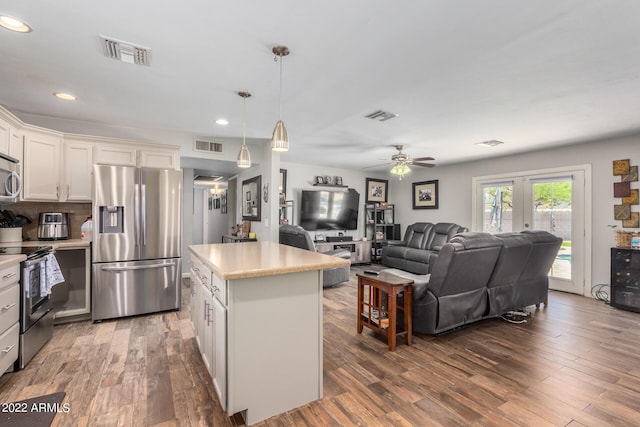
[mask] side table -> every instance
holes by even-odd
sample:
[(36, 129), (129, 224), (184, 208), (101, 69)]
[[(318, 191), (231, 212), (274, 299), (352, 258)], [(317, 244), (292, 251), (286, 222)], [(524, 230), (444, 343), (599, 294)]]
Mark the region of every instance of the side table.
[[(358, 280), (357, 321), (357, 333), (361, 333), (364, 326), (387, 336), (389, 350), (395, 350), (397, 335), (404, 335), (406, 344), (411, 346), (412, 338), (412, 288), (413, 280), (382, 272), (378, 275), (363, 274), (357, 273)], [(404, 331), (397, 331), (398, 310), (403, 310)], [(397, 296), (404, 292), (404, 303), (402, 307), (397, 306)], [(365, 286), (367, 292), (365, 297)]]

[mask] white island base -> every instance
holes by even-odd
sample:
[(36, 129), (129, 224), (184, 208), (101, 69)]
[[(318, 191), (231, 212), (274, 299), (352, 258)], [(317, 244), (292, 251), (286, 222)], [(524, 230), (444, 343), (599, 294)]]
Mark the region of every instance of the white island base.
[(240, 412), (248, 426), (322, 398), (323, 389), (322, 304), (322, 269), (349, 265), (347, 260), (268, 242), (191, 246), (192, 319), (203, 358), (212, 377), (221, 405), (229, 416)]

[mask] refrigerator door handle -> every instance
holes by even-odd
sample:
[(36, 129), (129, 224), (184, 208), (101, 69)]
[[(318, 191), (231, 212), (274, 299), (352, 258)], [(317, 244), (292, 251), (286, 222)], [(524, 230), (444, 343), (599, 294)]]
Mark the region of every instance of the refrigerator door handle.
[(141, 184), (141, 205), (140, 203), (141, 211), (141, 230), (142, 246), (146, 245), (146, 184)]
[(101, 271), (112, 271), (117, 272), (121, 271), (140, 270), (146, 269), (165, 268), (175, 267), (175, 263), (163, 263), (161, 264), (143, 265), (123, 267), (113, 267), (105, 266), (101, 267)]
[(140, 190), (139, 192), (140, 184), (134, 184), (134, 223), (135, 245), (140, 247), (140, 194)]

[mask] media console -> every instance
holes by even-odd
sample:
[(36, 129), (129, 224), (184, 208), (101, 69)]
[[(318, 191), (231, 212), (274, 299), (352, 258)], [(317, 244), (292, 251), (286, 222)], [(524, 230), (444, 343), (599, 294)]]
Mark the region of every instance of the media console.
[(321, 253), (330, 251), (336, 249), (345, 249), (351, 251), (351, 264), (367, 264), (371, 263), (371, 241), (338, 241), (336, 242), (315, 242), (316, 250)]

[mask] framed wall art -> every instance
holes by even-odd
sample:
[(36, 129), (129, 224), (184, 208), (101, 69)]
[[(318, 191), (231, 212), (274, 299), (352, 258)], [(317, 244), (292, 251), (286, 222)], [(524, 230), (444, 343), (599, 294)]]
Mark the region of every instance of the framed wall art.
[(366, 178), (366, 197), (365, 199), (366, 203), (372, 203), (376, 202), (378, 203), (387, 202), (387, 194), (388, 180), (382, 180), (378, 179)]
[(413, 204), (413, 209), (438, 209), (439, 190), (438, 189), (438, 180), (431, 180), (429, 181), (418, 182), (412, 184), (413, 190), (412, 194)]

